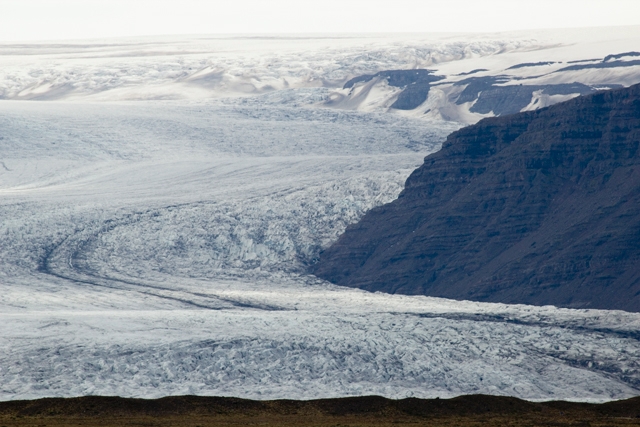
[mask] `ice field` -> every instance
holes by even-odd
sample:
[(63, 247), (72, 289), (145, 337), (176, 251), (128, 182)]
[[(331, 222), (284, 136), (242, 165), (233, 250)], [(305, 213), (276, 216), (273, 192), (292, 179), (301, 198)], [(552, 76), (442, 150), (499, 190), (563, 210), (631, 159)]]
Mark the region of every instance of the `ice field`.
[[(153, 64), (187, 64), (194, 58), (158, 42), (131, 53), (134, 62), (127, 62), (124, 48), (98, 47), (78, 53), (72, 47), (2, 47), (1, 61), (15, 65), (1, 70), (4, 99), (0, 106), (0, 400), (95, 394), (146, 397), (187, 394), (232, 396), (261, 399), (289, 398), (302, 399), (375, 394), (391, 397), (445, 397), (473, 393), (510, 395), (533, 400), (558, 399), (604, 401), (640, 395), (640, 313), (489, 304), (371, 293), (334, 286), (305, 273), (305, 267), (368, 209), (396, 198), (408, 174), (460, 124), (378, 111), (345, 110), (321, 107), (333, 84), (288, 84), (263, 92), (250, 89), (251, 96), (231, 96), (218, 86), (197, 86), (197, 96), (174, 97), (194, 74), (165, 81), (149, 71)], [(398, 63), (416, 53), (406, 42), (385, 41), (384, 49), (363, 54), (352, 39), (327, 54), (322, 39), (296, 69), (283, 53), (281, 65), (298, 73), (326, 64), (317, 77), (327, 80)], [(531, 41), (483, 42), (439, 50), (449, 58), (476, 57), (537, 45)], [(230, 64), (247, 74), (249, 59), (235, 52)], [(37, 69), (68, 80), (60, 84), (37, 73)], [(290, 71), (279, 69), (273, 78), (286, 83)], [(53, 48), (65, 50), (68, 61), (50, 53)], [(52, 95), (38, 100), (25, 101), (37, 93)], [(250, 40), (252, 52), (264, 41)], [(117, 81), (107, 70), (121, 70)], [(205, 90), (214, 91), (214, 99), (202, 96)], [(107, 88), (95, 82), (104, 75)], [(226, 71), (221, 81), (234, 80)]]

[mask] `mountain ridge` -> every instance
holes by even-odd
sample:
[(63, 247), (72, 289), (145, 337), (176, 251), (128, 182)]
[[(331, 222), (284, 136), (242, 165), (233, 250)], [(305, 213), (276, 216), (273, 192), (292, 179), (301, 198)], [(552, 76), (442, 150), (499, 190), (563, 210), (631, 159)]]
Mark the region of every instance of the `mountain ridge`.
[(425, 158), (424, 164), (411, 174), (397, 200), (372, 210), (357, 223), (349, 227), (336, 243), (321, 254), (319, 262), (312, 267), (313, 274), (337, 284), (373, 291), (495, 302), (640, 311), (640, 268), (636, 267), (640, 257), (640, 136), (640, 84), (629, 88), (596, 93), (539, 110), (484, 120), (450, 134), (440, 151)]

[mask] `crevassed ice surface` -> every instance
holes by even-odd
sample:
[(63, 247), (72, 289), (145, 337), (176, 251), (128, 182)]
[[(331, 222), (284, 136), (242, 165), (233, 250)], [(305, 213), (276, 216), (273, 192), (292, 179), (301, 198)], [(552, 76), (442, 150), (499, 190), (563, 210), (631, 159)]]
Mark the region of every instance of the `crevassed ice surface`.
[(41, 43), (0, 43), (0, 99), (79, 99), (90, 98), (96, 100), (186, 99), (233, 94), (263, 93), (293, 87), (337, 87), (351, 76), (374, 73), (385, 69), (423, 67), (442, 62), (486, 56), (502, 52), (519, 52), (552, 45), (550, 41), (518, 37), (511, 38), (479, 37), (471, 43), (464, 37), (412, 35), (331, 35), (307, 37), (279, 36), (214, 36), (157, 37)]
[(2, 135), (0, 285), (0, 398), (9, 399), (95, 394), (152, 397), (174, 394), (227, 395), (254, 398), (312, 398), (369, 394), (430, 397), (475, 393), (509, 394), (530, 399), (606, 400), (636, 395), (640, 386), (638, 329), (640, 318), (637, 314), (459, 302), (430, 298), (374, 294), (333, 286), (305, 274), (304, 267), (366, 210), (396, 197), (408, 173), (454, 128), (391, 116), (337, 111), (208, 101), (196, 103), (76, 104), (21, 102), (0, 102), (0, 127)]
[[(304, 269), (349, 225), (367, 210), (397, 197), (408, 174), (459, 125), (371, 112), (345, 111), (317, 107), (326, 87), (275, 90), (260, 96), (219, 100), (115, 102), (1, 101), (0, 108), (0, 394), (2, 400), (95, 394), (146, 397), (187, 394), (236, 396), (256, 399), (333, 397), (376, 394), (391, 397), (445, 397), (471, 393), (511, 395), (529, 399), (613, 400), (640, 394), (640, 315), (633, 313), (477, 303), (372, 293), (337, 287), (306, 274)], [(98, 73), (106, 60), (83, 59), (81, 77)]]

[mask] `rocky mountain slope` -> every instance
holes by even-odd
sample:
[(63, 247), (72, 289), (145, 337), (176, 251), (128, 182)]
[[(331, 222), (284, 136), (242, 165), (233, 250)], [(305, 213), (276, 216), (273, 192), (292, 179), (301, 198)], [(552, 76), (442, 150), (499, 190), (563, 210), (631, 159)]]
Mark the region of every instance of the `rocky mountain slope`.
[(409, 177), (404, 190), (396, 201), (372, 210), (358, 223), (349, 227), (336, 243), (324, 252), (313, 269), (316, 275), (337, 284), (374, 291), (496, 302), (640, 311), (640, 96), (640, 84), (629, 88), (598, 93), (578, 98), (540, 110), (485, 120), (449, 135), (440, 152), (427, 156), (424, 164)]

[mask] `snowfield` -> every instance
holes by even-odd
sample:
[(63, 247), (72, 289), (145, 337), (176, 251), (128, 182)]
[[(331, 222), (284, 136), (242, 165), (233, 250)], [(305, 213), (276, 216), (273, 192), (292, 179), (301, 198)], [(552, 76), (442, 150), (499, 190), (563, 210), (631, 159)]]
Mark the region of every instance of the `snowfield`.
[[(0, 400), (95, 394), (146, 397), (187, 394), (300, 399), (376, 394), (391, 397), (446, 397), (471, 393), (510, 395), (533, 400), (557, 399), (603, 401), (640, 395), (640, 313), (478, 303), (372, 293), (337, 287), (305, 273), (307, 266), (366, 210), (397, 198), (409, 173), (460, 124), (370, 108), (355, 109), (323, 108), (323, 103), (342, 82), (353, 75), (409, 66), (417, 55), (430, 62), (498, 60), (501, 53), (540, 55), (541, 41), (521, 40), (438, 41), (437, 48), (418, 50), (418, 39), (373, 38), (247, 39), (214, 40), (221, 53), (212, 59), (210, 42), (152, 40), (85, 44), (0, 46), (0, 77), (4, 99), (0, 105)], [(220, 57), (228, 58), (227, 68), (221, 69)]]

